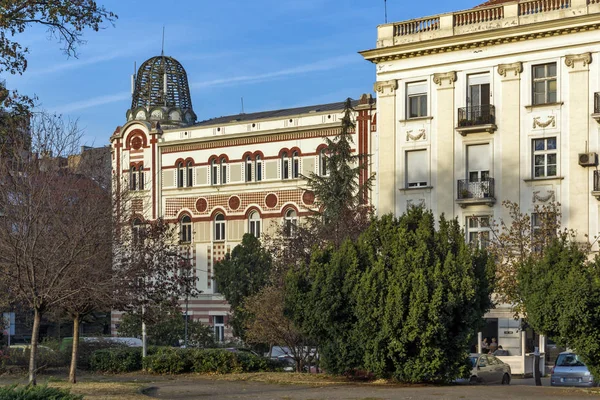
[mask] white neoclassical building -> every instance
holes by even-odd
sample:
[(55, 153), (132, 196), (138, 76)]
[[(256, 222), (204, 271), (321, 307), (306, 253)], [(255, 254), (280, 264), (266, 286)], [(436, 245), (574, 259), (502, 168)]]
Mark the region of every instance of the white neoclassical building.
[[(331, 138), (340, 132), (344, 102), (226, 116), (196, 122), (185, 70), (179, 62), (170, 57), (158, 56), (145, 61), (132, 81), (132, 105), (126, 114), (127, 122), (111, 135), (113, 179), (116, 185), (126, 185), (131, 195), (131, 224), (135, 225), (161, 218), (178, 226), (182, 256), (191, 260), (201, 295), (189, 301), (189, 317), (213, 326), (217, 339), (222, 340), (231, 335), (227, 322), (229, 307), (213, 279), (213, 266), (238, 244), (246, 232), (259, 237), (284, 223), (292, 236), (296, 225), (307, 214), (314, 201), (314, 194), (309, 190), (303, 177), (313, 173), (327, 175), (325, 136)], [(375, 105), (370, 94), (352, 102), (356, 127), (352, 136), (356, 152), (370, 154)], [(114, 334), (121, 314), (113, 312), (112, 329)], [(365, 171), (360, 180), (366, 179), (371, 172)]]
[[(378, 26), (377, 47), (360, 53), (376, 65), (377, 133), (374, 144), (377, 176), (374, 199), (378, 213), (402, 214), (410, 205), (422, 205), (463, 223), (468, 241), (483, 240), (488, 234), (484, 218), (497, 219), (508, 217), (501, 204), (504, 199), (518, 202), (523, 211), (533, 212), (536, 205), (553, 201), (561, 203), (562, 225), (576, 230), (581, 241), (600, 232), (600, 185), (597, 154), (600, 148), (600, 2), (596, 0), (530, 0), (512, 1), (493, 0), (471, 9)], [(533, 337), (522, 336), (519, 321), (515, 321), (509, 308), (501, 306), (487, 313), (488, 326), (483, 336), (497, 336), (500, 344), (514, 355), (522, 355)], [(516, 370), (529, 368), (524, 361), (514, 361)]]

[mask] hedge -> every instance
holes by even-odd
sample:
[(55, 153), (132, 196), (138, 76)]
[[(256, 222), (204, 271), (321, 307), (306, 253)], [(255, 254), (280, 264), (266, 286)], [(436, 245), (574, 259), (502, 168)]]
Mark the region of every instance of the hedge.
[(142, 353), (140, 348), (118, 347), (120, 348), (116, 348), (96, 350), (90, 357), (90, 369), (94, 371), (105, 372), (118, 373), (136, 371), (140, 370), (142, 366)]
[(11, 386), (0, 387), (0, 399), (3, 400), (81, 400), (85, 397), (81, 395), (70, 394), (70, 390), (66, 389), (51, 388), (46, 386), (25, 386), (13, 385)]
[(143, 366), (147, 371), (164, 374), (175, 374), (192, 372), (199, 373), (215, 373), (224, 374), (231, 373), (272, 371), (281, 369), (280, 363), (262, 357), (247, 353), (232, 352), (220, 349), (186, 349), (164, 348), (158, 349), (155, 354), (147, 356), (143, 361)]

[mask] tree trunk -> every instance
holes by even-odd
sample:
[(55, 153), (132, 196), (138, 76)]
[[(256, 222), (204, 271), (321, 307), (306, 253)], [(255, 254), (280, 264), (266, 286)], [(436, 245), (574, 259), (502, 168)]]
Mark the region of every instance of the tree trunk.
[(29, 384), (35, 386), (37, 383), (37, 358), (38, 340), (39, 332), (41, 317), (41, 313), (39, 308), (34, 308), (34, 317), (32, 333), (29, 366)]
[(73, 315), (73, 334), (72, 349), (72, 353), (69, 374), (69, 382), (75, 385), (76, 381), (76, 372), (78, 356), (79, 336), (79, 330), (80, 318), (78, 313)]

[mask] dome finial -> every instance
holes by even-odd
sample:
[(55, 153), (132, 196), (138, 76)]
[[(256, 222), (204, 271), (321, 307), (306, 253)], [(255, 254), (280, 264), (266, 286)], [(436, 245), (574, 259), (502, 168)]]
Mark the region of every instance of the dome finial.
[(193, 124), (196, 120), (196, 116), (193, 110), (186, 72), (182, 65), (172, 57), (165, 56), (163, 47), (162, 55), (147, 59), (140, 67), (135, 78), (133, 88), (131, 109), (127, 111), (127, 120), (146, 120), (159, 121), (163, 128), (177, 127)]

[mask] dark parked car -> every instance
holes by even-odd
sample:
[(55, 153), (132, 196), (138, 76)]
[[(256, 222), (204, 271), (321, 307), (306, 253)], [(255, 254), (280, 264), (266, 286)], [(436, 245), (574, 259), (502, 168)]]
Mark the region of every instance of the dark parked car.
[(465, 382), (473, 384), (478, 383), (499, 383), (508, 385), (511, 381), (511, 371), (510, 366), (491, 354), (482, 354), (474, 353), (469, 356), (472, 367), (471, 376), (467, 379), (460, 379), (456, 381), (460, 383)]
[(552, 369), (551, 376), (551, 386), (567, 386), (590, 387), (595, 386), (594, 378), (587, 367), (575, 353), (568, 351), (559, 354), (556, 360), (555, 365)]

